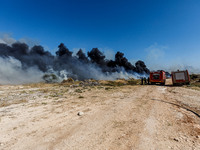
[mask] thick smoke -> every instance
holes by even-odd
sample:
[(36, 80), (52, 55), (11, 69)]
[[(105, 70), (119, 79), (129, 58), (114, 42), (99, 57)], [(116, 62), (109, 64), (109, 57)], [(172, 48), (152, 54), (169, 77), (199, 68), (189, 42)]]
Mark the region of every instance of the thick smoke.
[(0, 57), (0, 65), (1, 63), (0, 70), (0, 84), (17, 84), (28, 83), (41, 82), (42, 80), (43, 72), (38, 69), (39, 68), (34, 67), (30, 67), (24, 70), (20, 61), (12, 57), (4, 57), (6, 58)]
[(98, 48), (94, 48), (86, 54), (80, 49), (75, 56), (71, 54), (73, 53), (62, 43), (60, 44), (56, 53), (56, 57), (49, 52), (44, 50), (43, 46), (37, 45), (31, 48), (25, 43), (16, 42), (11, 45), (4, 43), (0, 43), (0, 64), (1, 62), (0, 71), (0, 84), (22, 83), (37, 82), (42, 81), (42, 77), (46, 74), (54, 74), (62, 79), (71, 77), (78, 80), (91, 79), (91, 78), (95, 79), (114, 80), (112, 79), (134, 77), (140, 75), (144, 75), (150, 73), (143, 61), (137, 61), (134, 67), (125, 57), (123, 53), (117, 52), (115, 56), (115, 60), (108, 60), (104, 55)]

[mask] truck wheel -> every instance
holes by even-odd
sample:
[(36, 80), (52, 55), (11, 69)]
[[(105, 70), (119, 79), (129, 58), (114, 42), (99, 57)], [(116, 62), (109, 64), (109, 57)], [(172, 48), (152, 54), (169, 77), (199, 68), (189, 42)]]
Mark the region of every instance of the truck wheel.
[(164, 83), (161, 83), (161, 85), (165, 85), (165, 81)]
[(190, 85), (190, 82), (187, 82), (186, 85)]

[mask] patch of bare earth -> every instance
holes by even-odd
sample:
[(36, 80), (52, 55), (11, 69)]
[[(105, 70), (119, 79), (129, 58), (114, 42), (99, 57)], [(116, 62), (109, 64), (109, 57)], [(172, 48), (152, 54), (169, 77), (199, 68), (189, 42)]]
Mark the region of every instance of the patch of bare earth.
[[(56, 84), (50, 85), (39, 85), (35, 86), (31, 85), (21, 86), (0, 86), (0, 116), (0, 149), (4, 150), (23, 149), (72, 149), (77, 150), (84, 149), (107, 149), (114, 150), (118, 149), (127, 150), (135, 149), (142, 150), (169, 149), (200, 149), (200, 119), (198, 116), (200, 105), (199, 99), (200, 91), (178, 87), (149, 85), (145, 86), (102, 86), (72, 87)], [(77, 115), (78, 112), (83, 112), (81, 116)], [(9, 105), (2, 105), (3, 102)]]

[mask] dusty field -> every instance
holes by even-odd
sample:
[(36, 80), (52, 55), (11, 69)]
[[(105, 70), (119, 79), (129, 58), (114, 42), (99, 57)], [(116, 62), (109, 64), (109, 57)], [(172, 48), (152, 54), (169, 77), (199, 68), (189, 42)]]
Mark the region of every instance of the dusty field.
[[(95, 150), (93, 149), (106, 150), (165, 150), (169, 149), (182, 150), (200, 150), (200, 90), (189, 89), (184, 87), (158, 86), (154, 85), (118, 86), (114, 87), (110, 86), (78, 87), (70, 87), (66, 85), (50, 84), (41, 84), (36, 85), (12, 86), (0, 85), (0, 150), (18, 150), (47, 149), (51, 150), (55, 149), (60, 150)], [(78, 112), (83, 112), (82, 116), (77, 115)]]

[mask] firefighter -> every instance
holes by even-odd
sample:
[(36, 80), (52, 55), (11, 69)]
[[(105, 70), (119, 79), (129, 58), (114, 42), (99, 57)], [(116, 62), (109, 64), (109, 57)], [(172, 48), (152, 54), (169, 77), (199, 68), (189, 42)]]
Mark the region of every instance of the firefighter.
[(143, 76), (141, 79), (141, 85), (143, 85)]
[(144, 78), (144, 79), (144, 83), (146, 86), (147, 82), (146, 78)]

